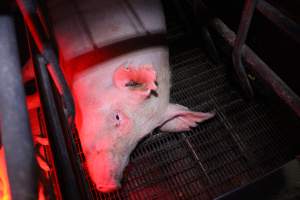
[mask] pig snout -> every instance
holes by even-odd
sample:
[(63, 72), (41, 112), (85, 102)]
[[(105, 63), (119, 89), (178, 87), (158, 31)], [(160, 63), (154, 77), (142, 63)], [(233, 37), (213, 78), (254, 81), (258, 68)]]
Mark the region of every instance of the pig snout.
[(97, 152), (87, 156), (87, 162), (86, 160), (87, 168), (88, 170), (91, 178), (96, 186), (97, 190), (101, 191), (102, 192), (111, 192), (116, 190), (121, 187), (120, 181), (122, 178), (122, 174), (123, 170), (127, 164), (127, 158), (122, 160), (117, 157), (115, 156), (118, 156), (110, 152), (103, 151), (101, 152)]

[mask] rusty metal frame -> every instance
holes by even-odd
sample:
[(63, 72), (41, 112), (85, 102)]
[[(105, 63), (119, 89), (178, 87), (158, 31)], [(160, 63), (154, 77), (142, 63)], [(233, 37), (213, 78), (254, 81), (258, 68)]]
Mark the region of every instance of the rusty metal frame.
[[(276, 73), (272, 71), (270, 67), (253, 52), (245, 43), (253, 14), (256, 9), (265, 17), (276, 26), (284, 33), (288, 35), (292, 39), (300, 44), (300, 26), (291, 19), (284, 15), (280, 11), (264, 0), (245, 0), (244, 8), (243, 10), (237, 35), (220, 20), (217, 17), (209, 21), (209, 27), (216, 31), (232, 49), (232, 57), (235, 69), (237, 69), (237, 73), (241, 82), (242, 86), (245, 90), (247, 96), (252, 98), (253, 91), (246, 73), (245, 67), (242, 62), (244, 61), (247, 66), (246, 67), (260, 77), (264, 82), (267, 85), (274, 91), (276, 95), (292, 109), (299, 118), (300, 116), (300, 98)], [(196, 0), (202, 3), (197, 5), (200, 5), (202, 9), (208, 10), (202, 0)]]
[(248, 32), (250, 25), (255, 9), (257, 9), (262, 15), (270, 20), (274, 24), (284, 32), (291, 38), (300, 44), (300, 26), (290, 19), (284, 15), (277, 9), (270, 4), (263, 0), (245, 0), (244, 7), (241, 18), (239, 28), (234, 45), (232, 56), (233, 64), (241, 86), (246, 94), (247, 97), (253, 97), (254, 93), (249, 80), (242, 61), (243, 48), (247, 38)]
[[(251, 71), (253, 71), (260, 79), (264, 81), (264, 83), (272, 89), (278, 97), (290, 107), (299, 118), (300, 116), (300, 97), (279, 77), (276, 73), (272, 71), (270, 67), (263, 61), (245, 44), (243, 51), (241, 55), (243, 59)], [(229, 28), (220, 20), (220, 19), (216, 18), (210, 21), (210, 27), (218, 33), (224, 40), (229, 46), (233, 48), (235, 43), (236, 38), (236, 34)]]

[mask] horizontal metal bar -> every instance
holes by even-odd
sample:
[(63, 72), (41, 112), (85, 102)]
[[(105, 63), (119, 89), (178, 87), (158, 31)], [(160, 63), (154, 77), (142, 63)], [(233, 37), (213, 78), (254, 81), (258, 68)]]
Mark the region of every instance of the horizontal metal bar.
[(264, 16), (278, 27), (290, 37), (297, 42), (300, 43), (300, 25), (295, 22), (286, 16), (284, 15), (277, 9), (267, 2), (263, 0), (259, 0), (257, 6), (257, 10)]
[[(288, 106), (295, 112), (298, 117), (300, 117), (300, 99), (298, 95), (275, 73), (271, 70), (269, 66), (260, 59), (249, 47), (245, 45), (242, 57), (249, 68), (263, 80)], [(229, 46), (233, 47), (236, 37), (235, 33), (229, 28), (220, 20), (220, 19), (216, 18), (210, 21), (210, 27), (219, 33)]]
[(37, 172), (38, 170), (35, 158), (33, 142), (29, 124), (29, 120), (25, 100), (25, 94), (20, 69), (21, 69), (18, 52), (16, 34), (12, 17), (2, 15), (0, 18), (0, 112), (1, 118), (0, 122), (2, 142), (4, 147), (12, 199), (20, 200), (33, 199), (37, 199)]

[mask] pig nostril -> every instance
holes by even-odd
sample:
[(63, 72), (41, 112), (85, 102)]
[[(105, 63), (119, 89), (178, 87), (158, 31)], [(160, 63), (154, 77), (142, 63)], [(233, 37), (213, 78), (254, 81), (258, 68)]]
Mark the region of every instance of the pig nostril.
[(97, 189), (100, 191), (102, 191), (103, 186), (102, 188), (102, 186), (98, 186)]
[(114, 185), (103, 185), (97, 186), (97, 190), (99, 190), (101, 192), (112, 192), (118, 189), (119, 187), (120, 189), (120, 185), (118, 184)]

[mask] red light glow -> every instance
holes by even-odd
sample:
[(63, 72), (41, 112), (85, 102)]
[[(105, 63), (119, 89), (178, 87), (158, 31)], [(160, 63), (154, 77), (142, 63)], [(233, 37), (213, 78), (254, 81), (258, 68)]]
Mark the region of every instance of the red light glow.
[(10, 200), (11, 198), (9, 184), (7, 172), (5, 157), (4, 149), (3, 146), (0, 150), (0, 199), (3, 200)]

